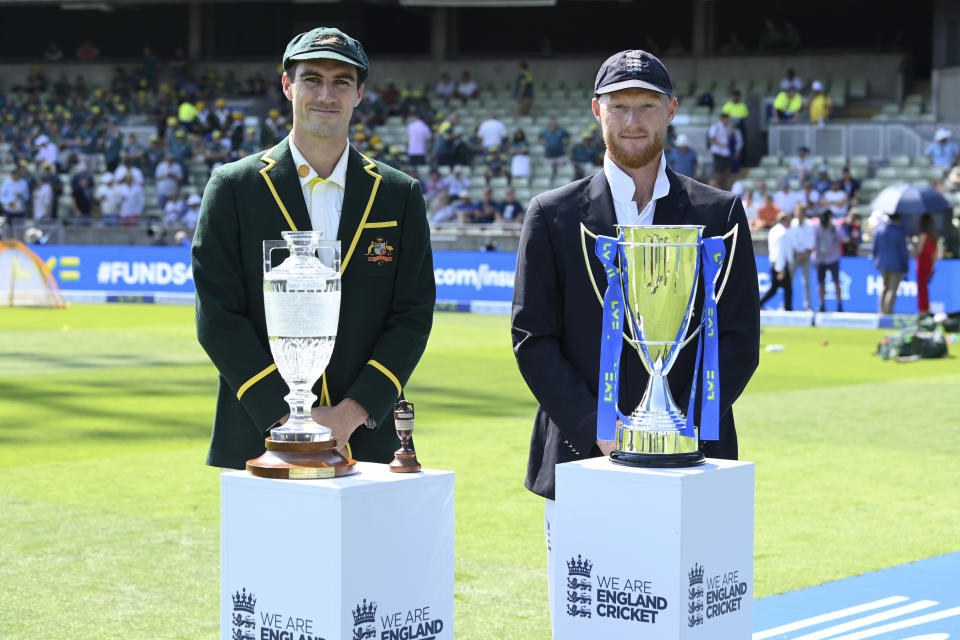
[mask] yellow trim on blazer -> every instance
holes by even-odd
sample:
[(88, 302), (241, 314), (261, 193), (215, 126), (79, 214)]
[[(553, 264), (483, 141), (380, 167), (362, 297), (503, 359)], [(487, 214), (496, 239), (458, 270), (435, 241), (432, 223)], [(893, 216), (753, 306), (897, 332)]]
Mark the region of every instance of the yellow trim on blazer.
[(361, 233), (366, 225), (366, 221), (368, 217), (375, 199), (382, 176), (377, 173), (375, 168), (376, 166), (374, 162), (368, 158), (361, 156), (370, 163), (363, 167), (365, 171), (375, 179), (365, 210), (352, 240), (349, 248), (341, 263), (341, 275), (344, 273), (353, 254), (359, 240)]
[(277, 161), (268, 156), (278, 147), (275, 146), (261, 156), (261, 161), (266, 162), (268, 165), (259, 171), (260, 175), (264, 178), (271, 193), (292, 231), (298, 231), (292, 219), (280, 198), (270, 178), (267, 174), (276, 164)]
[(367, 223), (362, 227), (367, 229), (397, 227), (398, 225), (396, 220), (390, 220), (392, 221), (376, 222)]
[(402, 387), (397, 377), (388, 369), (383, 365), (375, 360), (371, 359), (368, 363), (385, 375), (397, 388), (398, 394), (402, 393)]
[(245, 382), (239, 389), (236, 394), (238, 400), (241, 399), (242, 395), (254, 384), (259, 381), (273, 371), (277, 369), (277, 364), (272, 364)]
[(320, 400), (320, 406), (332, 406), (332, 403), (327, 386), (327, 382), (325, 373), (321, 377), (322, 386)]

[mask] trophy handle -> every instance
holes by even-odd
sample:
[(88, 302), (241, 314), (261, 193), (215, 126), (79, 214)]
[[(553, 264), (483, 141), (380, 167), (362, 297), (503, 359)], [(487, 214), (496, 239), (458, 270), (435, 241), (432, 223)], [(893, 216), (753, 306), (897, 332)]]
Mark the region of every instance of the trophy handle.
[(586, 270), (590, 281), (597, 298), (599, 304), (603, 307), (603, 297), (600, 293), (590, 264), (589, 254), (586, 245), (586, 235), (588, 235), (596, 241), (598, 236), (589, 231), (581, 221), (580, 225), (581, 237), (581, 244), (584, 260)]
[(288, 242), (284, 240), (263, 240), (263, 269), (264, 273), (268, 273), (272, 267), (271, 256), (273, 251), (277, 249), (288, 249)]
[[(728, 280), (734, 259), (737, 241), (739, 231), (739, 227), (735, 225), (732, 229), (722, 236), (724, 241), (732, 237), (731, 249), (726, 259), (725, 272), (716, 295), (717, 302), (719, 302)], [(681, 349), (687, 346), (692, 340), (698, 336), (702, 325), (701, 322), (686, 340), (681, 345)]]
[(317, 257), (324, 265), (331, 268), (339, 273), (341, 264), (341, 242), (338, 240), (329, 241), (320, 239), (317, 243)]

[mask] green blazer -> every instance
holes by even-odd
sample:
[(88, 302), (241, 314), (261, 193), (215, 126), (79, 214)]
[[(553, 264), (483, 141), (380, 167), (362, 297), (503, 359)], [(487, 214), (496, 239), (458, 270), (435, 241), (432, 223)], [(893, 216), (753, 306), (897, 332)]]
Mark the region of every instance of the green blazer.
[[(414, 178), (366, 157), (350, 146), (338, 239), (341, 243), (342, 294), (338, 334), (329, 367), (313, 388), (321, 404), (334, 405), (347, 396), (356, 399), (378, 422), (376, 430), (357, 429), (349, 441), (354, 459), (389, 463), (400, 444), (393, 426), (392, 409), (425, 349), (431, 327), (436, 295), (428, 225), (420, 185)], [(311, 230), (311, 224), (287, 138), (271, 149), (219, 167), (207, 182), (192, 248), (192, 265), (196, 291), (197, 338), (219, 371), (219, 388), (207, 465), (238, 468), (264, 452), (264, 439), (270, 427), (289, 410), (284, 397), (289, 391), (278, 372), (269, 348), (263, 301), (263, 240), (280, 239), (282, 230)]]

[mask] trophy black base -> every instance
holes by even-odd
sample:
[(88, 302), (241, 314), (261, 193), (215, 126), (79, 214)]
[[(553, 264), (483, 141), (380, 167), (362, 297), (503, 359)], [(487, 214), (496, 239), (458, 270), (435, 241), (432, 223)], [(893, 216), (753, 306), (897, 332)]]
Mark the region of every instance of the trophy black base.
[(703, 453), (698, 451), (683, 453), (661, 454), (654, 454), (618, 451), (614, 450), (610, 455), (611, 462), (627, 466), (657, 468), (670, 468), (691, 467), (701, 465), (706, 461)]
[(266, 451), (262, 456), (246, 462), (246, 470), (255, 476), (278, 479), (314, 479), (340, 477), (356, 473), (355, 465), (356, 461), (345, 457), (338, 452), (336, 439), (318, 442), (314, 441), (276, 441), (269, 437), (265, 441)]

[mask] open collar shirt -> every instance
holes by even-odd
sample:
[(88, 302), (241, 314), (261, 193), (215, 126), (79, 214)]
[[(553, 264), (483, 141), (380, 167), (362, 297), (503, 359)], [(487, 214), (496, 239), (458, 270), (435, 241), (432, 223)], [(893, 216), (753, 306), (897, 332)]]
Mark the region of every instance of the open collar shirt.
[(604, 154), (604, 173), (611, 190), (618, 225), (649, 225), (653, 224), (657, 200), (668, 195), (670, 188), (669, 180), (666, 174), (666, 161), (663, 153), (661, 153), (657, 176), (650, 201), (641, 212), (633, 199), (636, 189), (633, 179), (615, 164), (608, 154)]
[(294, 142), (290, 140), (290, 147), (313, 230), (322, 232), (323, 240), (337, 240), (345, 189), (349, 144), (346, 144), (342, 153), (330, 176), (325, 179), (320, 177), (315, 170), (307, 161)]

